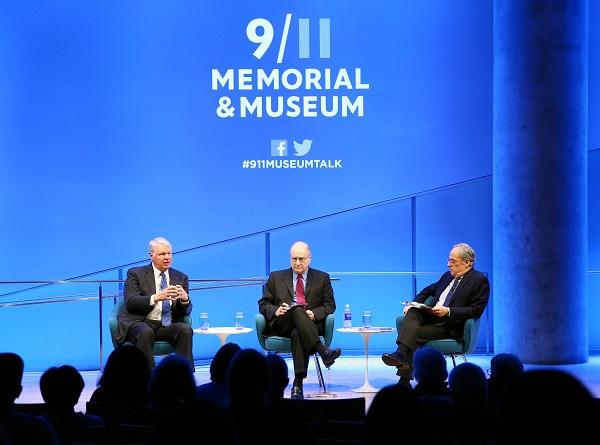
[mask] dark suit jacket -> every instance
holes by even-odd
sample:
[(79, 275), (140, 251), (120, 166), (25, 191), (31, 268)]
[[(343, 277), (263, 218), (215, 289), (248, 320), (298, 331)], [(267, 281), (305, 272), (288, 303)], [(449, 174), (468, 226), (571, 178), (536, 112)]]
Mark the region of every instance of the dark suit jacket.
[[(307, 274), (305, 290), (305, 295), (307, 306), (315, 315), (315, 321), (320, 325), (323, 323), (327, 316), (335, 311), (336, 307), (333, 290), (329, 274), (309, 267)], [(293, 285), (293, 272), (290, 267), (289, 269), (271, 272), (264, 288), (264, 292), (262, 298), (258, 301), (259, 311), (265, 318), (270, 328), (275, 317), (275, 313), (278, 307), (283, 303), (291, 304), (294, 292)]]
[[(465, 321), (470, 318), (479, 318), (486, 307), (489, 298), (490, 288), (489, 281), (485, 275), (474, 269), (470, 269), (463, 277), (455, 291), (448, 305), (450, 309), (450, 316), (444, 319), (453, 336), (462, 336)], [(424, 303), (427, 298), (432, 296), (435, 304), (444, 290), (454, 278), (450, 272), (446, 272), (439, 281), (430, 285), (425, 288), (416, 296), (414, 301)]]
[[(119, 343), (124, 341), (129, 327), (134, 323), (143, 321), (154, 307), (150, 303), (150, 297), (156, 293), (156, 287), (154, 274), (152, 264), (144, 266), (132, 268), (128, 270), (127, 277), (124, 288), (124, 297), (125, 301), (118, 315), (119, 327), (117, 339)], [(190, 314), (192, 310), (192, 303), (183, 305), (178, 299), (175, 304), (171, 304), (172, 322), (182, 321), (183, 317)], [(169, 285), (181, 285), (189, 296), (189, 284), (187, 275), (175, 269), (169, 268)]]

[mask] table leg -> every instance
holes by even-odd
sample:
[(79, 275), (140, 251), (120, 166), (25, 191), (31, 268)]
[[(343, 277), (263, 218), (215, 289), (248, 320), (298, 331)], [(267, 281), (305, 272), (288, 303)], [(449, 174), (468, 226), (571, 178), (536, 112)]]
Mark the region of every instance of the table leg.
[(362, 386), (358, 388), (350, 390), (353, 392), (362, 393), (374, 393), (378, 392), (378, 389), (374, 387), (369, 383), (368, 370), (368, 344), (370, 339), (371, 333), (369, 332), (361, 332), (362, 336), (363, 336), (365, 357), (365, 367), (364, 382)]
[(221, 345), (222, 346), (226, 343), (227, 337), (230, 335), (227, 333), (218, 333), (217, 336), (219, 337)]

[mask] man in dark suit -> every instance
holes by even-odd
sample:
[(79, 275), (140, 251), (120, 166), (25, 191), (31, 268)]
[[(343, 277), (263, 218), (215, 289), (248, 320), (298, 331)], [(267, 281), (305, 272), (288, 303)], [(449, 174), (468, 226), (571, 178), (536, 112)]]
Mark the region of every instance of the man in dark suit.
[(303, 399), (303, 380), (306, 376), (309, 354), (318, 352), (325, 366), (329, 368), (341, 354), (341, 349), (329, 349), (319, 341), (319, 335), (323, 330), (326, 317), (334, 312), (336, 307), (330, 276), (326, 273), (309, 267), (312, 258), (309, 246), (304, 242), (298, 241), (291, 246), (290, 253), (291, 268), (270, 273), (262, 298), (258, 301), (259, 311), (265, 318), (268, 324), (266, 334), (283, 336), (291, 338), (295, 377), (292, 389), (292, 398)]
[(189, 360), (193, 370), (194, 368), (192, 350), (192, 328), (181, 319), (192, 312), (192, 306), (189, 296), (188, 275), (170, 267), (172, 263), (172, 247), (167, 239), (159, 237), (150, 241), (149, 246), (151, 264), (145, 266), (128, 269), (124, 290), (125, 303), (118, 314), (119, 328), (117, 339), (119, 343), (126, 341), (132, 342), (144, 353), (151, 368), (155, 367), (153, 352), (153, 345), (156, 340), (166, 341), (173, 345), (177, 354)]
[(396, 352), (383, 354), (382, 359), (386, 365), (397, 367), (400, 383), (408, 385), (412, 377), (412, 356), (416, 349), (428, 341), (446, 338), (461, 338), (465, 321), (470, 318), (477, 318), (481, 316), (488, 302), (490, 287), (487, 277), (473, 268), (475, 260), (475, 251), (467, 244), (461, 243), (453, 246), (449, 254), (448, 263), (449, 272), (445, 273), (437, 282), (426, 287), (415, 297), (414, 301), (423, 304), (428, 297), (433, 296), (435, 302), (432, 309), (418, 309), (407, 305), (404, 309), (405, 318), (396, 341), (398, 346)]

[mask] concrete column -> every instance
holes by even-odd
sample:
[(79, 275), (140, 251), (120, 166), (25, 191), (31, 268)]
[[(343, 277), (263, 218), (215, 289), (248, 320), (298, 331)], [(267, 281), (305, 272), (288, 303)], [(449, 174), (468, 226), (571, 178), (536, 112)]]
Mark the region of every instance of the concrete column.
[(588, 13), (586, 0), (494, 0), (493, 192), (494, 260), (493, 296), (494, 300), (494, 352), (514, 352), (527, 363), (548, 364), (582, 363), (588, 360), (587, 229), (587, 151)]

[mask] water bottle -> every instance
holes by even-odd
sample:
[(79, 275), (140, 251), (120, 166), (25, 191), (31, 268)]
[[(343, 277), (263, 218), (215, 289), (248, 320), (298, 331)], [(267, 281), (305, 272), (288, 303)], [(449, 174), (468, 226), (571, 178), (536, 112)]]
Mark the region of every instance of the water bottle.
[(344, 316), (343, 327), (346, 328), (351, 328), (352, 326), (352, 316), (349, 304), (346, 304), (344, 310)]

